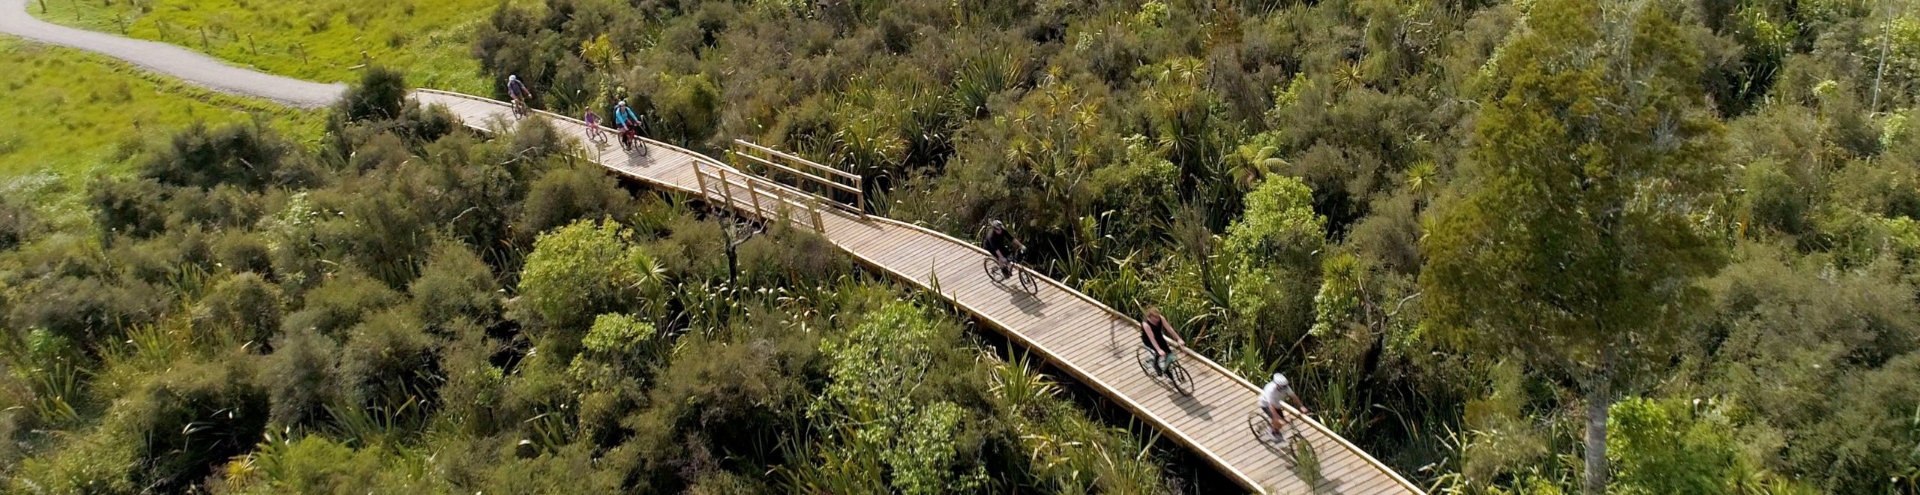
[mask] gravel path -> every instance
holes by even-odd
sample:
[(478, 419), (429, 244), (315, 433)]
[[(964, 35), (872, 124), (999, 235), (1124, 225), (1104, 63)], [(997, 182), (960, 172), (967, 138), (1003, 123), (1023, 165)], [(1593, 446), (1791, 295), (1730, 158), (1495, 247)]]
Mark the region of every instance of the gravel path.
[(27, 11), (29, 0), (0, 0), (0, 32), (40, 42), (64, 46), (102, 54), (123, 60), (145, 69), (175, 77), (219, 92), (262, 98), (288, 105), (308, 108), (326, 106), (339, 99), (345, 88), (342, 83), (324, 84), (277, 76), (230, 65), (203, 54), (169, 44), (128, 38), (51, 24), (32, 17)]

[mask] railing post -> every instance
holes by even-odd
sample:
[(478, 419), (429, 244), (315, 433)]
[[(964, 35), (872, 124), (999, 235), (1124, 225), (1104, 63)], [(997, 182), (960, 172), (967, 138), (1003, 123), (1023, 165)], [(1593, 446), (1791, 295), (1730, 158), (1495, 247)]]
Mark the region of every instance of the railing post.
[(856, 201), (855, 208), (863, 217), (866, 216), (867, 208), (867, 203), (864, 191), (864, 179), (856, 182)]
[(765, 215), (762, 210), (758, 198), (758, 192), (755, 186), (754, 180), (750, 177), (745, 180), (754, 212), (755, 216), (764, 219)]
[(733, 199), (731, 194), (730, 181), (727, 176), (725, 168), (718, 168), (718, 175), (723, 198), (726, 204), (725, 206), (731, 210), (734, 206)]
[(817, 233), (823, 236), (826, 235), (818, 201), (812, 201), (811, 204), (810, 210), (812, 214), (813, 223)]
[(699, 194), (703, 200), (707, 200), (709, 194), (706, 183), (706, 177), (705, 173), (701, 168), (698, 160), (693, 160), (691, 163), (696, 176), (697, 186), (699, 189)]

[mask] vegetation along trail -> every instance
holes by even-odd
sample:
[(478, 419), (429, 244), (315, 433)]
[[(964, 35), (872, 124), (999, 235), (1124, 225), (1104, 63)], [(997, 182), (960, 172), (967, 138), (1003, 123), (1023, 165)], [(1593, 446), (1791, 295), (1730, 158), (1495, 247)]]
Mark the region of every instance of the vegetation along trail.
[[(0, 0), (0, 73), (8, 74), (0, 127), (0, 493), (1176, 493), (1693, 494), (1920, 494), (1920, 0), (1577, 0), (1226, 2), (1183, 0), (384, 0)], [(1253, 387), (1282, 372), (1314, 420), (1286, 450), (1252, 407)], [(1158, 379), (1131, 317), (1157, 310), (1190, 348)], [(980, 253), (982, 226), (1002, 224), (1023, 246), (1017, 278)], [(575, 117), (629, 123), (621, 134), (587, 142)]]
[[(1189, 398), (1167, 393), (1137, 374), (1126, 352), (1130, 346), (1113, 349), (1081, 348), (1070, 343), (1092, 341), (1114, 324), (1130, 328), (1135, 322), (1054, 282), (1024, 305), (1020, 297), (1002, 300), (970, 289), (989, 285), (976, 277), (979, 253), (969, 244), (886, 219), (867, 220), (837, 212), (828, 216), (834, 226), (825, 233), (840, 246), (881, 268), (945, 295), (1017, 336), (1211, 460), (1251, 489), (1297, 491), (1316, 488), (1359, 493), (1415, 492), (1419, 491), (1379, 462), (1322, 427), (1309, 432), (1330, 472), (1303, 475), (1282, 462), (1278, 454), (1255, 447), (1259, 441), (1246, 434), (1239, 410), (1251, 403), (1255, 388), (1212, 362), (1196, 365), (1199, 389)], [(290, 79), (228, 65), (201, 54), (165, 44), (130, 39), (47, 24), (25, 15), (26, 0), (3, 0), (8, 15), (0, 23), (1, 32), (118, 57), (147, 68), (220, 91), (259, 97), (297, 106), (318, 107), (338, 100), (345, 87)], [(679, 189), (693, 189), (693, 166), (707, 158), (675, 148), (665, 161), (648, 159), (644, 167), (621, 166), (618, 153), (605, 148), (597, 160), (625, 174)], [(505, 117), (499, 102), (466, 98), (452, 93), (429, 92), (418, 98), (424, 103), (446, 104), (466, 121), (477, 124)], [(1081, 318), (1043, 324), (1034, 315), (1046, 312)], [(1079, 336), (1057, 331), (1028, 335), (1020, 329), (1079, 329)], [(922, 278), (906, 272), (931, 266), (944, 267)], [(948, 260), (916, 259), (929, 252), (946, 252)], [(847, 242), (881, 243), (870, 249), (862, 250)], [(905, 255), (890, 263), (871, 256)], [(884, 230), (898, 230), (890, 236), (869, 235)], [(1012, 320), (1027, 320), (1028, 325), (1014, 325)], [(911, 243), (917, 249), (898, 249)], [(459, 110), (472, 105), (472, 113)], [(978, 300), (961, 297), (963, 292)]]
[(263, 98), (294, 106), (311, 108), (324, 106), (338, 99), (345, 87), (341, 84), (324, 84), (271, 75), (222, 63), (208, 56), (169, 44), (138, 40), (55, 25), (34, 18), (26, 13), (27, 0), (0, 0), (0, 32), (42, 42), (95, 52), (122, 59), (146, 69), (176, 77), (217, 91)]

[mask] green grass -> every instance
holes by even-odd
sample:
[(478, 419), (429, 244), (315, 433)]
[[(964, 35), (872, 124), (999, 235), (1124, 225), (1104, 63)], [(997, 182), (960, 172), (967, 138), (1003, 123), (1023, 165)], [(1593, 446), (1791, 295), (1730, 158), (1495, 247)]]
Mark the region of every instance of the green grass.
[(0, 194), (23, 194), (40, 196), (59, 221), (73, 221), (86, 180), (96, 174), (120, 174), (132, 169), (132, 154), (141, 140), (163, 137), (194, 122), (222, 123), (259, 119), (300, 142), (317, 142), (325, 124), (323, 112), (293, 110), (261, 100), (225, 95), (140, 70), (117, 60), (75, 50), (30, 43), (0, 36), (0, 74), (8, 75), (0, 86), (0, 142)]
[(413, 85), (485, 95), (489, 87), (471, 54), (471, 38), (475, 26), (484, 21), (500, 0), (32, 0), (28, 11), (44, 20), (69, 26), (180, 45), (240, 65), (280, 75), (325, 82), (347, 82), (359, 79), (354, 69), (369, 61), (406, 70)]

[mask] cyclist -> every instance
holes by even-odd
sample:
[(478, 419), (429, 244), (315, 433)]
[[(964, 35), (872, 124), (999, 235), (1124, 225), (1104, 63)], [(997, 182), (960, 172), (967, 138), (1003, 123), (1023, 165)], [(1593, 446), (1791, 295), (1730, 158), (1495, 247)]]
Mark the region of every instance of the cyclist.
[(1291, 387), (1286, 377), (1280, 373), (1274, 373), (1270, 382), (1264, 386), (1257, 400), (1257, 404), (1262, 413), (1268, 418), (1272, 434), (1284, 445), (1290, 441), (1282, 432), (1290, 422), (1281, 407), (1282, 401), (1291, 402), (1303, 416), (1310, 412)]
[(1144, 346), (1155, 355), (1154, 363), (1156, 370), (1164, 374), (1166, 365), (1170, 364), (1173, 359), (1173, 345), (1184, 345), (1184, 341), (1178, 334), (1156, 306), (1149, 306), (1144, 317), (1141, 321), (1141, 339)]
[(617, 101), (613, 111), (615, 121), (617, 128), (620, 132), (623, 145), (628, 144), (630, 138), (637, 134), (640, 121), (632, 110), (623, 99)]
[(526, 100), (530, 100), (530, 93), (524, 83), (518, 78), (516, 74), (511, 74), (507, 80), (507, 89), (510, 97), (517, 108), (523, 108), (527, 105)]
[(1000, 220), (995, 219), (990, 221), (983, 239), (986, 248), (994, 257), (999, 266), (1001, 277), (1011, 276), (1011, 259), (1013, 255), (1025, 250), (1024, 245), (1009, 232)]
[(602, 130), (600, 117), (590, 107), (584, 110), (583, 120), (585, 124), (587, 135), (589, 140), (596, 143), (604, 143), (605, 139), (604, 131)]

